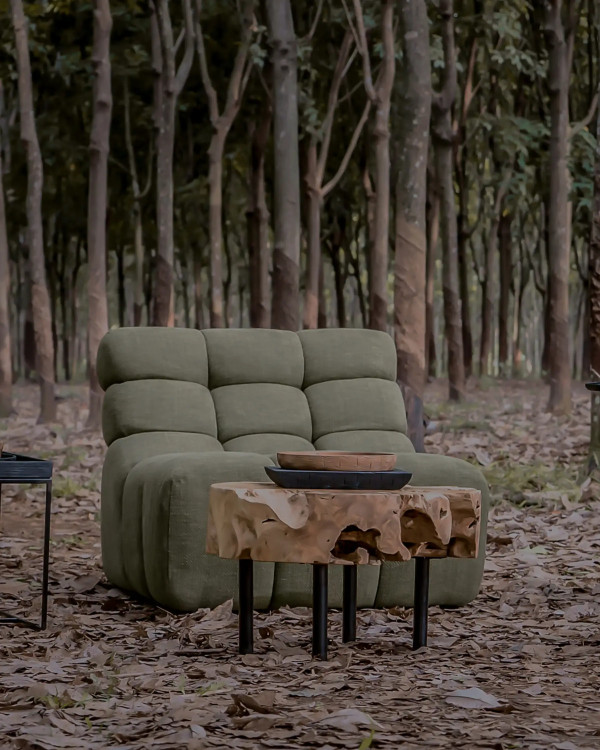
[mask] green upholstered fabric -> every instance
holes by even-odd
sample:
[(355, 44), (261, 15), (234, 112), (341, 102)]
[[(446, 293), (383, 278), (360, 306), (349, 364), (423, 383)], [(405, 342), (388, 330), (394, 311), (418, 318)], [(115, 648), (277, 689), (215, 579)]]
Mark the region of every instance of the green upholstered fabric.
[(259, 329), (213, 329), (204, 331), (209, 361), (209, 384), (211, 389), (226, 385), (253, 383), (275, 383), (301, 388), (304, 374), (304, 361), (302, 348), (296, 333), (288, 331)]
[(170, 380), (188, 381), (208, 386), (208, 365), (205, 341), (201, 332), (196, 330), (143, 327), (110, 330), (101, 341), (98, 354), (97, 370), (101, 387), (105, 390), (112, 384), (135, 380), (156, 378)]
[(414, 448), (409, 438), (401, 432), (387, 430), (349, 430), (349, 431), (330, 433), (315, 440), (314, 445), (316, 450), (335, 450), (404, 453), (414, 452)]
[(358, 329), (320, 329), (303, 331), (298, 334), (304, 351), (304, 389), (313, 384), (331, 380), (350, 379), (367, 377), (395, 381), (397, 361), (393, 340), (385, 333), (377, 331)]
[[(480, 587), (484, 564), (489, 504), (489, 488), (483, 475), (477, 468), (465, 461), (448, 456), (412, 453), (398, 455), (397, 467), (413, 472), (411, 484), (415, 486), (459, 486), (479, 489), (482, 493), (482, 516), (480, 536), (480, 552), (477, 560), (449, 559), (432, 560), (430, 574), (430, 603), (448, 606), (458, 606), (466, 604), (476, 596)], [(379, 607), (399, 605), (413, 606), (414, 563), (390, 563), (383, 563), (375, 605)]]
[[(186, 453), (157, 456), (146, 459), (135, 466), (127, 477), (124, 494), (123, 539), (124, 569), (132, 588), (147, 595), (164, 606), (177, 610), (191, 611), (201, 607), (213, 607), (231, 598), (237, 598), (237, 562), (221, 560), (205, 553), (206, 528), (210, 484), (224, 481), (264, 481), (264, 466), (270, 463), (268, 458), (257, 454), (216, 452), (211, 453)], [(273, 563), (256, 564), (254, 579), (255, 607), (266, 609), (271, 601), (274, 568)]]
[(275, 433), (262, 433), (258, 434), (246, 435), (228, 441), (223, 444), (223, 448), (227, 451), (238, 451), (260, 453), (274, 458), (279, 451), (307, 451), (314, 450), (313, 445), (307, 439), (294, 435)]
[(217, 422), (212, 398), (207, 388), (196, 383), (170, 380), (135, 380), (110, 386), (105, 395), (102, 418), (102, 424), (105, 441), (110, 445), (116, 439), (137, 433), (153, 431), (172, 431), (202, 433), (217, 437)]
[(109, 580), (115, 584), (124, 588), (132, 588), (125, 574), (123, 563), (122, 507), (125, 482), (129, 473), (135, 465), (147, 458), (159, 455), (194, 452), (221, 451), (222, 447), (216, 438), (201, 434), (170, 432), (147, 432), (124, 437), (112, 443), (106, 452), (102, 475), (101, 498), (101, 537), (104, 569)]
[[(174, 609), (183, 611), (217, 604), (236, 594), (237, 565), (204, 555), (206, 511), (210, 484), (219, 481), (265, 481), (264, 467), (279, 450), (322, 449), (388, 451), (399, 453), (399, 465), (414, 472), (413, 484), (454, 484), (482, 488), (486, 514), (489, 495), (482, 475), (471, 465), (448, 457), (415, 454), (406, 435), (406, 421), (401, 393), (395, 383), (396, 357), (392, 338), (380, 332), (360, 330), (274, 331), (250, 330), (214, 330), (202, 332), (176, 329), (135, 328), (111, 331), (102, 341), (98, 359), (99, 378), (106, 391), (102, 422), (108, 447), (102, 479), (102, 547), (104, 568), (111, 583), (136, 591)], [(311, 604), (311, 566), (260, 564), (255, 567), (256, 607)], [(388, 563), (359, 568), (359, 606), (407, 604), (412, 600), (412, 565)], [(483, 561), (483, 546), (479, 561), (433, 561), (432, 601), (451, 606), (469, 601), (478, 591)], [(341, 567), (330, 567), (330, 606), (341, 606)]]
[(406, 432), (406, 418), (402, 396), (399, 387), (392, 381), (373, 378), (358, 378), (360, 379), (330, 381), (314, 384), (305, 389), (305, 393), (309, 403), (312, 420), (313, 441), (331, 433), (360, 430), (376, 430)]
[(240, 436), (263, 433), (278, 433), (295, 435), (310, 441), (312, 432), (311, 417), (306, 397), (300, 389), (275, 383), (247, 383), (247, 384), (223, 386), (211, 391), (217, 417), (219, 441), (225, 443)]

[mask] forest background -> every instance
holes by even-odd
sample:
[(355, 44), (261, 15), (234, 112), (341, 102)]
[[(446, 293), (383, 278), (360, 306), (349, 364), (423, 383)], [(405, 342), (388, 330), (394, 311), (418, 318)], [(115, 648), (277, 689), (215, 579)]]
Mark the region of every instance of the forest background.
[(447, 375), (450, 399), (460, 400), (469, 376), (545, 377), (550, 386), (549, 409), (558, 413), (571, 409), (571, 378), (600, 377), (600, 160), (598, 106), (600, 82), (600, 10), (594, 0), (397, 0), (189, 0), (0, 1), (0, 418), (10, 413), (15, 378), (37, 378), (41, 387), (41, 420), (55, 417), (57, 381), (90, 379), (90, 426), (98, 426), (101, 400), (95, 365), (99, 339), (113, 325), (247, 326), (285, 328), (365, 326), (394, 333), (413, 441), (423, 443), (422, 395), (428, 375)]

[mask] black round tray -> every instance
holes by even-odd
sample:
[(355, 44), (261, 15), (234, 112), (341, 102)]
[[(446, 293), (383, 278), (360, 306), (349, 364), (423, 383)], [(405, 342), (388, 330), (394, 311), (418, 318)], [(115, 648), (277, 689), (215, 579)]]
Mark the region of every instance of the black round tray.
[(592, 382), (586, 383), (586, 387), (588, 390), (595, 391), (600, 391), (600, 381), (596, 382)]
[(265, 470), (270, 479), (280, 487), (295, 489), (340, 489), (363, 490), (397, 490), (407, 485), (413, 475), (409, 472), (400, 470), (382, 471), (316, 471), (292, 469), (284, 469), (279, 467), (267, 466)]

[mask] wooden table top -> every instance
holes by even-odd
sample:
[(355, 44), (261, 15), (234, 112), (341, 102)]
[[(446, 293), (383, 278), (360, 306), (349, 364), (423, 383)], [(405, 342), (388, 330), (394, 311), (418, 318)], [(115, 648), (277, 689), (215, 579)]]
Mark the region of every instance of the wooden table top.
[(333, 490), (301, 490), (281, 488), (271, 483), (232, 482), (215, 484), (211, 486), (206, 551), (224, 558), (276, 562), (358, 564), (378, 564), (384, 560), (406, 561), (414, 557), (440, 558), (445, 557), (474, 558), (478, 554), (481, 508), (481, 492), (475, 489), (451, 487), (408, 487), (393, 491)]

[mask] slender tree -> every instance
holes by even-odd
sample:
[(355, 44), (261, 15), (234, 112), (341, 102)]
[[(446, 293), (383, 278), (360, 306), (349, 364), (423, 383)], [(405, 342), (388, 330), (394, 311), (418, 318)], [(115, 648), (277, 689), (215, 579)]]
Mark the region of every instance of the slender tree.
[[(594, 194), (592, 210), (592, 225), (589, 252), (588, 283), (589, 340), (590, 374), (592, 381), (600, 381), (600, 107), (597, 120), (594, 174)], [(588, 467), (590, 472), (600, 470), (600, 392), (592, 392), (591, 427)], [(600, 98), (600, 81), (598, 94)]]
[(273, 116), (270, 96), (264, 105), (259, 121), (251, 123), (251, 145), (249, 191), (249, 202), (247, 214), (247, 226), (249, 257), (250, 315), (250, 327), (269, 328), (270, 322), (269, 273), (268, 241), (269, 221), (265, 182), (265, 154)]
[[(3, 180), (4, 176), (3, 157), (3, 145), (2, 130), (0, 130), (0, 418), (6, 417), (12, 412), (12, 359), (9, 305), (10, 282), (9, 253)], [(4, 116), (4, 97), (2, 81), (0, 79), (0, 121)]]
[(375, 198), (372, 231), (372, 244), (369, 255), (370, 305), (369, 327), (378, 330), (387, 331), (388, 327), (387, 317), (388, 299), (387, 284), (388, 280), (388, 262), (390, 187), (389, 119), (392, 93), (395, 74), (395, 59), (393, 18), (394, 0), (383, 0), (381, 10), (381, 37), (383, 49), (383, 57), (380, 73), (374, 84), (372, 76), (372, 69), (363, 14), (360, 0), (354, 0), (354, 7), (357, 26), (357, 37), (360, 43), (359, 49), (363, 63), (363, 74), (365, 90), (374, 108), (373, 136), (375, 143), (375, 184), (374, 188)]
[(424, 450), (423, 411), (423, 395), (426, 377), (426, 277), (427, 254), (426, 227), (427, 174), (429, 131), (431, 107), (431, 85), (428, 20), (425, 0), (403, 0), (400, 4), (400, 35), (403, 55), (399, 89), (401, 96), (398, 137), (398, 171), (396, 187), (394, 304), (394, 329), (398, 360), (398, 379), (403, 389), (409, 424), (409, 435), (418, 450)]
[(305, 177), (308, 198), (307, 219), (307, 268), (303, 320), (303, 328), (314, 328), (318, 327), (319, 292), (322, 269), (321, 240), (321, 214), (323, 202), (342, 178), (349, 163), (368, 117), (371, 106), (369, 99), (355, 128), (338, 170), (332, 178), (324, 185), (324, 180), (339, 97), (339, 90), (347, 71), (348, 61), (352, 47), (352, 32), (348, 30), (339, 49), (336, 63), (329, 91), (326, 115), (322, 124), (323, 136), (319, 144), (316, 134), (310, 137), (307, 153), (307, 163)]
[(577, 22), (577, 0), (545, 0), (545, 32), (549, 58), (547, 81), (550, 100), (550, 112), (551, 126), (549, 154), (548, 242), (549, 260), (549, 298), (548, 303), (550, 396), (547, 408), (556, 413), (570, 412), (571, 407), (571, 366), (569, 320), (569, 279), (571, 242), (569, 200), (568, 146), (569, 128), (569, 90), (574, 38)]
[(298, 136), (297, 53), (297, 46), (290, 0), (267, 0), (266, 4), (272, 56), (273, 97), (274, 187), (274, 224), (272, 324), (273, 328), (296, 330), (298, 326), (299, 316), (300, 203)]
[(513, 280), (513, 256), (511, 226), (512, 222), (512, 215), (509, 210), (505, 209), (500, 218), (499, 231), (500, 279), (500, 291), (498, 315), (499, 347), (499, 352), (498, 356), (501, 375), (507, 376), (510, 372), (509, 361), (509, 316), (510, 292)]
[(152, 178), (153, 154), (152, 139), (148, 152), (148, 168), (147, 181), (143, 191), (140, 187), (139, 177), (132, 136), (129, 85), (128, 79), (125, 77), (123, 87), (124, 119), (124, 135), (127, 154), (133, 201), (134, 249), (134, 265), (135, 269), (133, 291), (133, 326), (140, 326), (142, 322), (142, 315), (144, 304), (144, 275), (145, 251), (141, 202), (150, 190)]
[(184, 24), (183, 30), (185, 49), (180, 65), (176, 66), (176, 49), (168, 0), (152, 0), (152, 58), (155, 77), (154, 114), (156, 153), (156, 211), (157, 233), (156, 275), (154, 289), (153, 324), (161, 326), (172, 326), (174, 322), (174, 284), (173, 187), (173, 157), (175, 133), (175, 117), (177, 102), (191, 69), (194, 52), (194, 27), (191, 0), (182, 0)]
[(208, 175), (209, 197), (210, 286), (210, 326), (216, 328), (224, 327), (223, 287), (222, 270), (223, 236), (222, 226), (223, 218), (223, 155), (228, 134), (241, 106), (243, 96), (252, 68), (252, 61), (248, 58), (255, 25), (254, 12), (255, 0), (245, 0), (242, 9), (242, 26), (241, 39), (228, 83), (224, 108), (220, 111), (217, 93), (211, 80), (205, 49), (203, 32), (200, 21), (202, 9), (202, 0), (196, 0), (196, 24), (195, 35), (203, 85), (208, 99), (210, 120), (213, 131), (208, 151), (209, 171)]
[(25, 145), (27, 156), (27, 195), (26, 202), (27, 224), (27, 236), (31, 282), (31, 303), (36, 353), (36, 368), (40, 381), (41, 399), (40, 422), (54, 421), (56, 415), (54, 359), (55, 350), (52, 332), (52, 317), (46, 276), (42, 211), (43, 166), (37, 133), (33, 105), (33, 89), (29, 54), (27, 24), (21, 0), (11, 0), (12, 17), (15, 34), (18, 80), (21, 138)]
[(88, 297), (89, 303), (88, 326), (88, 353), (90, 389), (88, 426), (98, 428), (101, 420), (102, 390), (99, 383), (96, 366), (98, 346), (108, 327), (108, 311), (106, 287), (106, 254), (107, 175), (112, 105), (110, 46), (112, 23), (109, 0), (94, 0), (94, 25), (92, 55), (94, 71), (93, 100), (93, 115), (90, 139), (90, 171), (88, 201)]
[(449, 396), (451, 400), (461, 400), (465, 390), (465, 377), (458, 270), (457, 226), (453, 179), (452, 149), (453, 144), (452, 108), (456, 94), (456, 58), (454, 38), (453, 7), (453, 0), (440, 0), (439, 9), (442, 25), (442, 36), (444, 56), (444, 65), (441, 90), (433, 94), (432, 109), (436, 169), (440, 195), (440, 223), (443, 257), (443, 284), (445, 335), (448, 353)]

